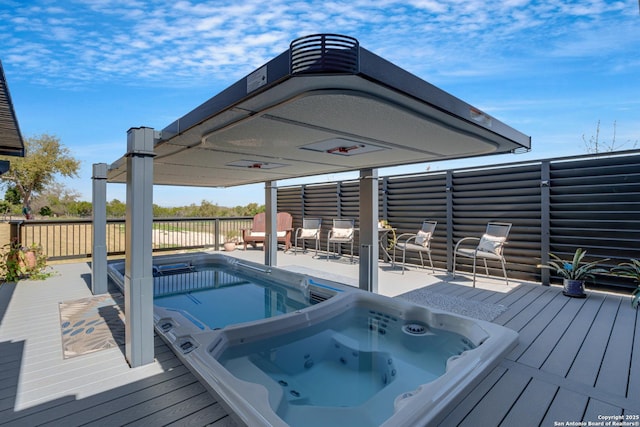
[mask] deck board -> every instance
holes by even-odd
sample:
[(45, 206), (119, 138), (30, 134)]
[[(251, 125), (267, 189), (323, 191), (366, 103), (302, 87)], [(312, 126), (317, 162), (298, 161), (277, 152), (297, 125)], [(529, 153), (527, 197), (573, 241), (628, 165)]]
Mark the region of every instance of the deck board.
[[(635, 310), (635, 334), (633, 342), (634, 342), (629, 373), (629, 381), (627, 393), (628, 398), (634, 401), (640, 402), (640, 381), (632, 381), (631, 379), (636, 378), (634, 379), (640, 378), (640, 314), (639, 310)], [(629, 304), (629, 302), (624, 301), (623, 304)]]
[[(435, 274), (390, 269), (380, 271), (381, 293), (393, 295), (429, 285), (432, 291), (491, 304), (502, 304), (509, 308), (493, 321), (518, 331), (521, 338), (516, 348), (484, 378), (437, 418), (439, 426), (553, 425), (557, 421), (597, 421), (597, 415), (640, 414), (640, 315), (629, 303), (630, 297), (589, 291), (586, 299), (566, 298), (559, 287), (511, 281), (508, 287), (496, 277), (487, 286), (481, 276), (475, 289), (467, 274), (453, 279), (440, 270)], [(90, 272), (87, 264), (57, 266), (60, 274), (43, 282), (30, 282), (0, 286), (0, 425), (151, 425), (236, 427), (234, 420), (159, 338), (155, 338), (155, 362), (147, 367), (129, 368), (120, 349), (113, 349), (66, 360), (62, 359), (57, 306), (59, 302), (90, 296), (89, 288), (81, 277)], [(278, 253), (281, 264), (307, 264), (315, 271), (327, 269), (327, 261), (299, 255), (295, 258)], [(357, 273), (357, 265), (330, 263), (337, 274), (349, 275), (348, 268)], [(262, 251), (241, 251), (238, 255), (262, 258)]]
[[(155, 425), (152, 420), (157, 420), (157, 413), (173, 407), (185, 401), (191, 401), (203, 394), (210, 399), (210, 398), (203, 385), (196, 380), (186, 385), (178, 387), (174, 387), (169, 391), (155, 395), (145, 396), (144, 405), (128, 405), (128, 402), (123, 402), (127, 407), (116, 407), (107, 415), (88, 423), (82, 424), (88, 426), (102, 426), (109, 425), (118, 426), (133, 422), (141, 422), (142, 419), (152, 421), (147, 425)], [(113, 402), (109, 402), (109, 407), (113, 406)]]
[(459, 425), (471, 427), (484, 426), (498, 426), (502, 421), (523, 392), (531, 380), (530, 376), (521, 373), (513, 370), (508, 370), (500, 379), (469, 413)]
[(537, 299), (548, 293), (549, 288), (540, 286), (535, 288), (530, 289), (525, 293), (517, 295), (508, 295), (504, 297), (500, 303), (508, 306), (509, 310), (503, 313), (494, 320), (494, 322), (503, 325), (505, 325), (519, 316), (522, 311), (527, 311), (527, 310), (531, 304), (536, 304)]
[(507, 426), (522, 425), (522, 420), (527, 420), (528, 425), (539, 425), (544, 417), (558, 390), (557, 386), (538, 380), (532, 379), (509, 411), (506, 417), (502, 420), (501, 425)]
[[(139, 420), (139, 424), (152, 425), (163, 425), (169, 423), (178, 422), (205, 408), (212, 406), (211, 397), (204, 388), (200, 393), (192, 397), (183, 396), (184, 400), (168, 407), (164, 407), (151, 415)], [(215, 420), (216, 415), (223, 416), (227, 413), (218, 405), (214, 405), (221, 411), (217, 414), (208, 413), (210, 416), (213, 415)], [(203, 422), (209, 423), (209, 420), (203, 420)]]
[[(132, 405), (141, 400), (139, 396), (150, 395), (156, 393), (161, 393), (184, 384), (193, 382), (186, 367), (182, 366), (164, 374), (160, 377), (152, 377), (118, 388), (114, 392), (97, 394), (84, 399), (75, 400), (57, 405), (42, 405), (22, 411), (19, 416), (33, 425), (42, 425), (48, 422), (53, 423), (63, 418), (65, 423), (74, 424), (88, 421), (109, 414), (114, 410), (118, 410), (118, 401), (121, 399)], [(104, 404), (109, 401), (109, 405)]]
[(567, 298), (560, 294), (551, 292), (547, 292), (533, 304), (505, 325), (506, 326), (517, 331), (520, 335), (519, 343), (509, 355), (508, 357), (513, 360), (518, 360), (523, 353), (526, 352), (536, 338), (542, 334), (550, 323), (561, 311), (565, 306), (567, 302)]
[(480, 289), (476, 288), (477, 290), (478, 291), (470, 295), (465, 295), (465, 299), (466, 298), (477, 301), (489, 303), (488, 298), (490, 298), (496, 294), (496, 292), (488, 290)]
[[(531, 343), (521, 355), (516, 359), (519, 363), (538, 368), (542, 366), (551, 351), (561, 339), (568, 327), (576, 316), (582, 305), (577, 299), (565, 299), (566, 303), (562, 308), (539, 334), (531, 337)], [(539, 315), (540, 321), (545, 322), (545, 318)]]
[(448, 413), (444, 414), (439, 421), (439, 425), (443, 427), (450, 427), (459, 425), (467, 416), (481, 399), (485, 396), (507, 371), (504, 367), (498, 366), (489, 373), (477, 386), (472, 389), (467, 397), (453, 408), (449, 409)]
[(607, 296), (604, 301), (574, 361), (566, 377), (575, 381), (582, 382), (590, 386), (594, 385), (601, 365), (605, 349), (611, 333), (620, 302), (619, 297)]
[(548, 372), (564, 377), (569, 370), (595, 317), (594, 313), (597, 313), (604, 299), (593, 296), (587, 298), (559, 342), (553, 347), (541, 369)]
[(554, 396), (552, 402), (540, 424), (542, 426), (553, 426), (555, 422), (579, 421), (582, 420), (589, 400), (588, 396), (566, 389), (560, 388)]
[(167, 426), (174, 427), (189, 427), (195, 425), (205, 425), (214, 422), (217, 427), (221, 427), (224, 425), (237, 425), (231, 420), (224, 420), (229, 417), (226, 410), (218, 403), (208, 403), (208, 405), (199, 410), (172, 422), (168, 423)]
[(589, 399), (585, 412), (582, 419), (588, 420), (592, 420), (597, 421), (599, 416), (604, 415), (622, 415), (622, 409), (613, 405), (609, 404), (596, 399)]
[(629, 380), (629, 373), (615, 368), (621, 366), (630, 366), (632, 353), (633, 343), (628, 334), (628, 325), (635, 324), (635, 311), (625, 301), (619, 301), (618, 310), (600, 368), (601, 373), (597, 377), (595, 387), (609, 393), (621, 396), (626, 396)]

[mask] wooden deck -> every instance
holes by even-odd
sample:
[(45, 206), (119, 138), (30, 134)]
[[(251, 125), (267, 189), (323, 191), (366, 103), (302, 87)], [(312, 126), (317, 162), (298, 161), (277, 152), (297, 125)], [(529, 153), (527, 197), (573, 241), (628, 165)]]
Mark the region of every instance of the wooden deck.
[(432, 290), (470, 299), (507, 305), (509, 309), (493, 321), (517, 331), (520, 335), (519, 345), (439, 424), (445, 426), (506, 426), (521, 425), (558, 426), (573, 422), (597, 423), (603, 421), (602, 416), (625, 416), (636, 425), (640, 424), (640, 316), (631, 306), (630, 297), (589, 291), (586, 299), (565, 298), (560, 288), (528, 284), (515, 285), (510, 293), (499, 293), (448, 283), (433, 285)]
[(69, 359), (63, 360), (58, 302), (87, 297), (91, 295), (87, 282), (91, 279), (88, 264), (68, 264), (56, 266), (57, 275), (44, 281), (23, 281), (18, 284), (3, 284), (0, 289), (0, 425), (23, 426), (49, 425), (62, 426), (98, 425), (103, 426), (137, 425), (154, 426), (206, 426), (227, 427), (236, 425), (226, 412), (158, 337), (155, 341), (155, 363), (132, 370), (127, 364), (121, 349), (115, 348)]
[[(464, 298), (505, 305), (510, 308), (493, 321), (520, 332), (520, 343), (496, 368), (439, 421), (441, 426), (496, 426), (523, 425), (558, 426), (567, 422), (598, 422), (602, 416), (628, 415), (628, 421), (640, 423), (640, 317), (627, 296), (590, 292), (585, 300), (564, 297), (559, 288), (514, 282), (507, 288), (501, 280), (481, 280), (475, 290), (468, 279), (456, 277), (455, 281), (441, 271), (433, 275), (414, 268), (401, 275), (400, 270), (383, 266), (380, 270), (380, 293), (391, 296), (430, 284), (432, 290)], [(140, 368), (129, 368), (120, 349), (111, 349), (66, 360), (62, 358), (58, 311), (58, 302), (89, 296), (90, 269), (85, 263), (56, 265), (57, 275), (45, 281), (27, 281), (0, 286), (0, 425), (147, 425), (232, 426), (236, 423), (162, 342), (156, 338), (156, 362)], [(294, 255), (278, 253), (278, 266), (303, 265), (317, 271), (330, 269), (332, 274), (357, 277), (357, 267), (314, 259), (307, 255)], [(262, 251), (240, 251), (233, 255), (260, 261), (263, 256)]]

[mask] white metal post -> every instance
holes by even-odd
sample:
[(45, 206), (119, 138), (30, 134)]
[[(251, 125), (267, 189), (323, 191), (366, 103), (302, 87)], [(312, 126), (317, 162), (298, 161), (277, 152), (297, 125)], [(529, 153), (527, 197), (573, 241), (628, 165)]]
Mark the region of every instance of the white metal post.
[(130, 128), (127, 137), (127, 183), (126, 206), (126, 229), (125, 292), (125, 330), (126, 358), (132, 368), (153, 362), (154, 358), (152, 247), (152, 230), (153, 172), (154, 142), (159, 135), (152, 128)]
[(360, 202), (359, 206), (360, 212), (359, 237), (360, 243), (359, 288), (376, 294), (378, 291), (378, 258), (379, 254), (378, 229), (378, 173), (377, 169), (362, 169), (360, 172), (360, 182), (359, 186)]
[(276, 266), (277, 264), (277, 211), (277, 183), (269, 181), (265, 183), (265, 223), (266, 221), (264, 246), (265, 252), (265, 265), (272, 266)]
[(92, 265), (92, 277), (91, 282), (92, 292), (94, 295), (106, 293), (108, 289), (107, 272), (106, 220), (106, 195), (107, 173), (107, 164), (103, 163), (93, 164), (92, 187), (92, 209), (93, 213), (92, 230), (92, 241), (93, 245), (91, 267)]

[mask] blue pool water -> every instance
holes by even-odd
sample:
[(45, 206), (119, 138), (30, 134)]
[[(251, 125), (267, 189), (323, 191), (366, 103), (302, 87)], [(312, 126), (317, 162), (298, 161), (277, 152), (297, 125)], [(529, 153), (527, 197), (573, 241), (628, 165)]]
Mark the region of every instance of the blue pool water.
[(245, 277), (214, 266), (204, 266), (185, 273), (173, 274), (154, 278), (154, 304), (160, 307), (180, 312), (203, 330), (205, 326), (211, 329), (217, 329), (230, 325), (264, 319), (298, 310), (309, 306), (310, 302), (300, 289)]
[[(308, 329), (248, 344), (235, 346), (224, 351), (218, 359), (223, 366), (239, 379), (264, 385), (269, 390), (271, 407), (278, 416), (291, 426), (331, 425), (358, 426), (377, 426), (393, 414), (395, 398), (424, 384), (433, 381), (446, 372), (447, 360), (475, 347), (465, 337), (451, 332), (432, 329), (420, 324), (411, 325), (408, 331), (406, 323), (386, 314), (360, 307)], [(321, 411), (323, 417), (314, 422), (314, 409), (332, 409)], [(324, 416), (330, 412), (336, 413), (336, 419), (329, 420)]]
[[(370, 293), (348, 286), (217, 254), (185, 254), (154, 257), (154, 317), (157, 332), (220, 401), (229, 405), (240, 422), (250, 426), (359, 427), (408, 427), (437, 424), (454, 405), (458, 396), (491, 370), (517, 344), (517, 334), (507, 328), (417, 306), (408, 302)], [(109, 277), (124, 290), (125, 286), (125, 262), (115, 262), (108, 265)]]

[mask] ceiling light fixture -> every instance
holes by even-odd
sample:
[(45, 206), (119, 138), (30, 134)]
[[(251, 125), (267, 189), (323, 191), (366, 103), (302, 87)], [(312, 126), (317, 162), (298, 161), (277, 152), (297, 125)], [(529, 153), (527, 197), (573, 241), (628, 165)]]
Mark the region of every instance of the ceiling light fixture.
[(281, 167), (289, 166), (291, 165), (281, 163), (269, 162), (265, 162), (253, 159), (249, 160), (240, 160), (231, 162), (226, 164), (226, 166), (245, 168), (252, 169), (260, 169), (264, 170), (280, 168)]
[(359, 145), (355, 145), (347, 147), (341, 146), (329, 149), (326, 152), (331, 154), (335, 153), (339, 153), (348, 154), (350, 151), (355, 150), (359, 148), (364, 148), (365, 146), (361, 144), (357, 144)]

